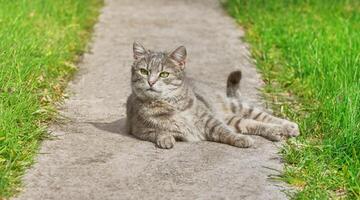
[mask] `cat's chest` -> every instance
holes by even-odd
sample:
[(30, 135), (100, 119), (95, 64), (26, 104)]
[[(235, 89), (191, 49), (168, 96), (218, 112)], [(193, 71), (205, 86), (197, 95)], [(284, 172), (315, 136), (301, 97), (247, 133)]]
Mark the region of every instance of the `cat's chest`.
[(194, 115), (194, 111), (195, 105), (193, 105), (189, 108), (185, 110), (176, 107), (167, 103), (161, 102), (153, 102), (148, 104), (144, 104), (139, 107), (137, 112), (141, 118), (146, 119), (146, 121), (151, 123), (155, 125), (155, 124), (163, 126), (176, 126), (180, 128), (183, 127), (187, 129), (194, 128), (194, 126), (198, 120), (196, 116)]
[(172, 116), (175, 112), (176, 110), (171, 106), (165, 103), (161, 102), (150, 102), (152, 103), (141, 104), (137, 109), (137, 113), (142, 116), (149, 118), (166, 117)]
[(190, 125), (194, 125), (197, 120), (197, 118), (194, 114), (194, 113), (189, 110), (187, 111), (182, 111), (182, 112), (180, 111), (178, 112), (176, 118), (179, 119), (180, 119)]

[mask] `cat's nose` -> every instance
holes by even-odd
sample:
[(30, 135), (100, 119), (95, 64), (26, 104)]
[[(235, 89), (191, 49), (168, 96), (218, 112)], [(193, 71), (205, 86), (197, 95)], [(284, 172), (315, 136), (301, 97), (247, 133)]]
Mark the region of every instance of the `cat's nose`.
[(151, 88), (155, 83), (157, 81), (152, 80), (148, 80), (148, 83)]

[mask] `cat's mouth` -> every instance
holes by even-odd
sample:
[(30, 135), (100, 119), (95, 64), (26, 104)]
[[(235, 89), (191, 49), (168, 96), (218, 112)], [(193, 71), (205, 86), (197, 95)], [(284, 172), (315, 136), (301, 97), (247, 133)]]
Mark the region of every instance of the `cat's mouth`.
[(146, 91), (155, 92), (159, 93), (159, 91), (155, 90), (155, 89), (151, 87), (147, 89), (146, 90)]

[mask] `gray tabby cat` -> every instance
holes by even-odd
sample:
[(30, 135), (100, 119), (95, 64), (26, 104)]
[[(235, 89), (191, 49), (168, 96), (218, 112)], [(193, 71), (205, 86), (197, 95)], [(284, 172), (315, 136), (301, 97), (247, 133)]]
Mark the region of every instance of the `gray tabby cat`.
[(161, 148), (172, 148), (176, 140), (187, 141), (200, 141), (205, 140), (223, 143), (243, 148), (250, 147), (254, 141), (247, 135), (259, 135), (273, 141), (279, 141), (282, 136), (299, 136), (298, 124), (275, 117), (257, 108), (241, 103), (239, 96), (239, 84), (241, 77), (241, 71), (232, 72), (228, 77), (226, 93), (221, 91), (216, 91), (205, 84), (198, 81), (191, 80), (185, 76), (186, 49), (182, 45), (170, 53), (149, 51), (136, 41), (133, 45), (134, 61), (131, 71), (132, 72), (131, 81), (132, 92), (127, 101), (127, 125), (131, 134), (143, 140), (151, 141)]

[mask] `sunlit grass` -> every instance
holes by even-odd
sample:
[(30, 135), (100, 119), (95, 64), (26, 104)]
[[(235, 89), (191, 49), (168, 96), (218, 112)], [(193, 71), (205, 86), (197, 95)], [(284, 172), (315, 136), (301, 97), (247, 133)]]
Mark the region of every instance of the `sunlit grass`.
[(360, 1), (353, 0), (228, 0), (225, 6), (233, 17), (246, 28), (246, 39), (252, 46), (252, 52), (267, 84), (265, 91), (266, 98), (272, 101), (276, 110), (300, 123), (302, 135), (297, 139), (288, 141), (282, 152), (287, 162), (283, 178), (301, 191), (293, 197), (300, 199), (360, 198)]
[(75, 69), (71, 63), (75, 62), (78, 55), (84, 51), (89, 38), (92, 27), (97, 17), (102, 1), (98, 0), (0, 0), (0, 197), (8, 197), (14, 193), (19, 185), (21, 176), (26, 168), (32, 163), (34, 155), (38, 149), (39, 141), (46, 131), (45, 122), (55, 117), (54, 102), (60, 100), (65, 84)]

